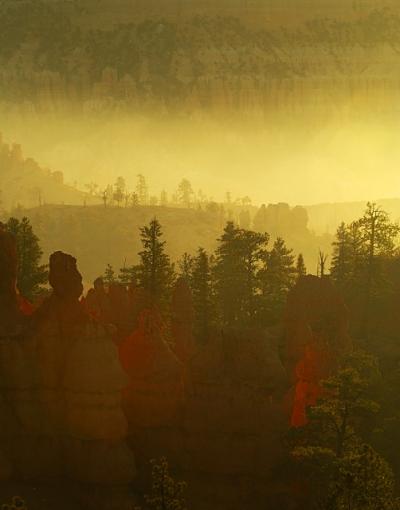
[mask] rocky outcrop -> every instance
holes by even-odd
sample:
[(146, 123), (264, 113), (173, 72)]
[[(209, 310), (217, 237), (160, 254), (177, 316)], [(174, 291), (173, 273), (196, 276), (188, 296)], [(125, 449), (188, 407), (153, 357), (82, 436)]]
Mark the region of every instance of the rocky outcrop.
[[(189, 287), (183, 280), (178, 281), (173, 296), (169, 325), (140, 289), (116, 286), (106, 289), (101, 281), (97, 281), (85, 300), (81, 301), (82, 281), (75, 258), (59, 251), (50, 256), (49, 279), (52, 291), (29, 319), (20, 312), (20, 300), (16, 289), (17, 261), (14, 239), (0, 228), (0, 376), (0, 479), (11, 477), (34, 480), (58, 477), (103, 487), (128, 485), (135, 475), (134, 451), (140, 465), (152, 458), (165, 455), (173, 465), (182, 469), (197, 485), (199, 473), (215, 478), (221, 488), (230, 484), (229, 505), (221, 491), (220, 508), (257, 507), (259, 501), (252, 491), (272, 491), (272, 474), (285, 456), (282, 436), (290, 426), (300, 426), (306, 424), (306, 410), (321, 394), (320, 381), (331, 373), (339, 356), (350, 347), (347, 310), (339, 294), (328, 278), (303, 277), (289, 294), (283, 330), (213, 331), (207, 343), (196, 344), (193, 334), (193, 309)], [(251, 480), (251, 489), (232, 486), (232, 479), (246, 485), (245, 480)], [(240, 492), (240, 500), (230, 497)]]
[[(135, 475), (134, 456), (125, 441), (127, 434), (127, 422), (122, 409), (122, 391), (128, 381), (119, 363), (117, 350), (105, 326), (92, 320), (79, 301), (83, 289), (82, 280), (74, 258), (61, 252), (51, 255), (49, 280), (53, 290), (51, 294), (34, 314), (27, 328), (17, 338), (1, 336), (0, 341), (0, 404), (2, 408), (0, 423), (0, 450), (7, 460), (10, 473), (19, 478), (32, 479), (62, 477), (81, 482), (112, 485), (129, 483)], [(0, 252), (3, 259), (7, 253), (3, 248)]]
[(291, 399), (293, 403), (291, 422), (293, 426), (300, 426), (306, 424), (306, 407), (314, 404), (321, 393), (319, 382), (328, 376), (334, 368), (339, 356), (347, 350), (351, 345), (349, 334), (349, 320), (347, 308), (339, 292), (328, 277), (319, 278), (310, 275), (300, 279), (288, 296), (285, 320), (285, 329), (286, 333), (284, 359), (285, 365), (292, 388)]

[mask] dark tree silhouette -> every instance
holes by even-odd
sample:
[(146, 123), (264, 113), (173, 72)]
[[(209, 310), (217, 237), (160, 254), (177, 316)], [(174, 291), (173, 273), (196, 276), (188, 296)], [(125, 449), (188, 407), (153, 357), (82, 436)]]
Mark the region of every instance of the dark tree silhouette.
[(103, 279), (104, 283), (109, 286), (110, 285), (116, 282), (116, 278), (114, 269), (113, 269), (112, 265), (108, 264), (107, 265)]
[(264, 259), (264, 265), (259, 273), (264, 311), (268, 322), (274, 322), (278, 321), (282, 314), (288, 292), (294, 284), (296, 279), (296, 269), (294, 263), (294, 257), (291, 250), (287, 248), (283, 239), (277, 238), (271, 250), (266, 255)]
[(191, 277), (191, 285), (195, 315), (194, 328), (195, 337), (199, 342), (204, 343), (209, 339), (210, 331), (214, 321), (214, 309), (212, 285), (212, 278), (209, 257), (207, 253), (204, 249), (200, 248), (197, 255), (193, 261), (193, 265)]
[(307, 274), (307, 270), (305, 264), (303, 255), (300, 253), (297, 258), (296, 267), (296, 271), (297, 279), (299, 279)]
[(146, 291), (151, 304), (158, 304), (161, 308), (166, 305), (171, 291), (171, 287), (174, 281), (174, 270), (169, 257), (165, 252), (165, 241), (161, 241), (162, 233), (161, 226), (157, 219), (153, 219), (149, 225), (140, 229), (143, 248), (139, 255), (141, 261), (137, 268), (138, 285)]
[(40, 264), (43, 253), (39, 245), (39, 239), (34, 233), (28, 218), (24, 217), (21, 221), (15, 218), (10, 218), (6, 225), (7, 230), (15, 236), (17, 244), (18, 258), (18, 278), (17, 283), (20, 293), (25, 297), (29, 299), (34, 299), (40, 291), (40, 286), (47, 282), (48, 275), (47, 266)]

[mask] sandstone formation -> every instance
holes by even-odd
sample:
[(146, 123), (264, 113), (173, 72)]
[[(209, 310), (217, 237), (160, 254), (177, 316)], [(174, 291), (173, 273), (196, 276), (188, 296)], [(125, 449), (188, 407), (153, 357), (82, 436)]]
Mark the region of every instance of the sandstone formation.
[[(119, 364), (117, 349), (105, 326), (92, 320), (79, 301), (83, 289), (82, 280), (74, 258), (61, 252), (51, 255), (49, 279), (53, 292), (42, 304), (18, 336), (13, 335), (15, 327), (8, 332), (4, 327), (0, 336), (0, 404), (1, 408), (0, 429), (0, 473), (18, 478), (36, 480), (60, 477), (91, 484), (129, 484), (135, 475), (134, 456), (125, 441), (127, 434), (127, 422), (122, 409), (122, 391), (128, 381)], [(1, 297), (13, 313), (9, 322), (14, 326), (18, 324), (19, 316), (15, 291), (15, 250), (12, 239), (2, 232), (0, 238)]]
[[(303, 277), (289, 294), (283, 330), (213, 331), (207, 343), (197, 344), (193, 335), (193, 309), (189, 287), (184, 280), (178, 281), (173, 296), (169, 323), (139, 288), (116, 285), (106, 288), (100, 279), (82, 301), (82, 279), (74, 258), (59, 251), (50, 256), (49, 281), (53, 291), (29, 318), (21, 312), (21, 300), (16, 290), (17, 260), (14, 239), (0, 228), (0, 480), (10, 477), (32, 480), (63, 478), (104, 489), (129, 484), (135, 475), (134, 451), (140, 467), (151, 458), (166, 456), (172, 464), (182, 470), (190, 483), (193, 479), (194, 500), (201, 494), (203, 508), (208, 496), (203, 492), (213, 477), (217, 486), (213, 488), (214, 507), (238, 509), (251, 506), (272, 491), (274, 470), (286, 458), (282, 438), (290, 426), (300, 426), (306, 424), (306, 409), (321, 395), (320, 380), (331, 373), (339, 356), (350, 347), (347, 310), (339, 294), (328, 278)], [(284, 501), (286, 488), (275, 485), (277, 501)]]

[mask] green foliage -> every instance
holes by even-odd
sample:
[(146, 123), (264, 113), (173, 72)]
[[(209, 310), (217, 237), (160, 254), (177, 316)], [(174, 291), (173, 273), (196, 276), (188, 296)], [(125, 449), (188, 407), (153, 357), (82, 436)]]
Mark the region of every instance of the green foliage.
[(48, 276), (47, 266), (40, 264), (43, 253), (39, 245), (39, 239), (34, 233), (28, 218), (24, 217), (21, 221), (15, 218), (10, 218), (6, 224), (7, 230), (15, 236), (17, 245), (18, 257), (18, 270), (17, 285), (21, 294), (28, 299), (33, 299), (41, 292), (41, 286), (47, 282)]
[(237, 324), (247, 325), (257, 314), (257, 300), (258, 278), (257, 273), (266, 252), (266, 247), (268, 240), (268, 235), (253, 232), (241, 229), (235, 226), (233, 222), (228, 222), (220, 239), (215, 258), (215, 263), (213, 271), (217, 300), (220, 310), (220, 318), (223, 325), (230, 326)]
[(178, 262), (178, 275), (183, 278), (188, 282), (190, 281), (192, 273), (193, 268), (194, 260), (193, 256), (185, 252), (182, 256)]
[(1, 505), (1, 510), (27, 510), (26, 502), (20, 497), (18, 496), (14, 496), (11, 501), (10, 503), (5, 503)]
[(194, 324), (194, 329), (195, 337), (202, 343), (206, 342), (209, 338), (210, 331), (215, 319), (214, 314), (214, 304), (212, 284), (212, 276), (210, 266), (209, 256), (205, 250), (200, 248), (197, 255), (194, 259), (190, 282), (193, 298), (193, 303), (195, 315)]
[(107, 264), (103, 279), (104, 283), (109, 286), (110, 285), (116, 282), (116, 278), (114, 269), (113, 268), (110, 264)]
[(342, 290), (350, 305), (353, 305), (359, 309), (359, 331), (361, 335), (367, 337), (370, 332), (370, 318), (372, 311), (391, 291), (391, 285), (388, 273), (389, 262), (396, 256), (395, 243), (400, 230), (399, 225), (390, 221), (388, 214), (375, 204), (368, 203), (364, 215), (358, 220), (353, 222), (349, 225), (341, 224), (336, 232), (336, 239), (333, 245), (333, 254), (331, 272), (332, 278)]
[(260, 282), (265, 312), (273, 323), (278, 320), (282, 313), (286, 302), (286, 297), (288, 292), (294, 284), (296, 280), (296, 269), (294, 265), (294, 257), (291, 250), (287, 248), (283, 239), (278, 238), (275, 242), (271, 251), (267, 252), (265, 256), (264, 266), (259, 273)]
[(129, 266), (127, 267), (125, 266), (121, 268), (120, 269), (118, 277), (118, 282), (125, 286), (127, 286), (133, 283), (136, 283), (137, 279), (137, 267), (135, 266)]
[(186, 510), (186, 505), (184, 495), (186, 488), (186, 482), (178, 482), (171, 476), (167, 460), (164, 457), (159, 460), (151, 460), (152, 470), (152, 484), (151, 493), (144, 497), (149, 510)]
[(307, 270), (305, 264), (303, 255), (300, 253), (297, 258), (296, 265), (296, 275), (297, 279), (299, 279), (307, 274)]
[(161, 241), (162, 233), (161, 226), (157, 219), (153, 219), (149, 225), (140, 229), (143, 249), (139, 254), (141, 262), (136, 268), (137, 272), (138, 284), (146, 291), (151, 303), (159, 305), (162, 308), (166, 306), (175, 277), (173, 267), (168, 256), (165, 252), (165, 241)]
[(394, 492), (394, 477), (388, 463), (369, 445), (361, 438), (370, 416), (378, 411), (379, 407), (369, 396), (371, 384), (379, 375), (376, 360), (371, 356), (359, 350), (348, 355), (342, 360), (336, 373), (322, 384), (324, 393), (317, 405), (309, 409), (309, 424), (298, 432), (298, 436), (295, 441), (296, 445), (292, 452), (294, 458), (299, 461), (312, 481), (313, 491), (312, 497), (315, 507), (330, 510), (387, 510), (397, 508)]
[(117, 206), (120, 206), (123, 201), (125, 197), (126, 185), (125, 181), (123, 177), (118, 177), (114, 186), (113, 199), (117, 204)]
[(194, 193), (190, 181), (186, 179), (181, 179), (183, 180), (179, 183), (178, 190), (178, 198), (180, 202), (181, 203), (185, 206), (189, 208), (191, 204)]

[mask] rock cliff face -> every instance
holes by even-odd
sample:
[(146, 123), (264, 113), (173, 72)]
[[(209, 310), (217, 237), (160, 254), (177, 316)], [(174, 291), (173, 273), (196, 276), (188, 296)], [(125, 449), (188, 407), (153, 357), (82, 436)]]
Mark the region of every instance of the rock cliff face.
[(73, 257), (60, 252), (51, 255), (49, 280), (53, 291), (29, 320), (20, 326), (19, 334), (15, 336), (15, 326), (19, 324), (20, 317), (16, 303), (15, 286), (15, 245), (9, 235), (0, 232), (1, 297), (15, 313), (9, 321), (12, 327), (3, 328), (0, 337), (0, 452), (3, 459), (0, 475), (35, 480), (61, 477), (92, 484), (128, 484), (135, 475), (134, 456), (125, 441), (127, 434), (127, 422), (122, 409), (122, 391), (128, 382), (120, 366), (116, 348), (106, 328), (92, 320), (79, 301), (83, 289), (82, 280)]

